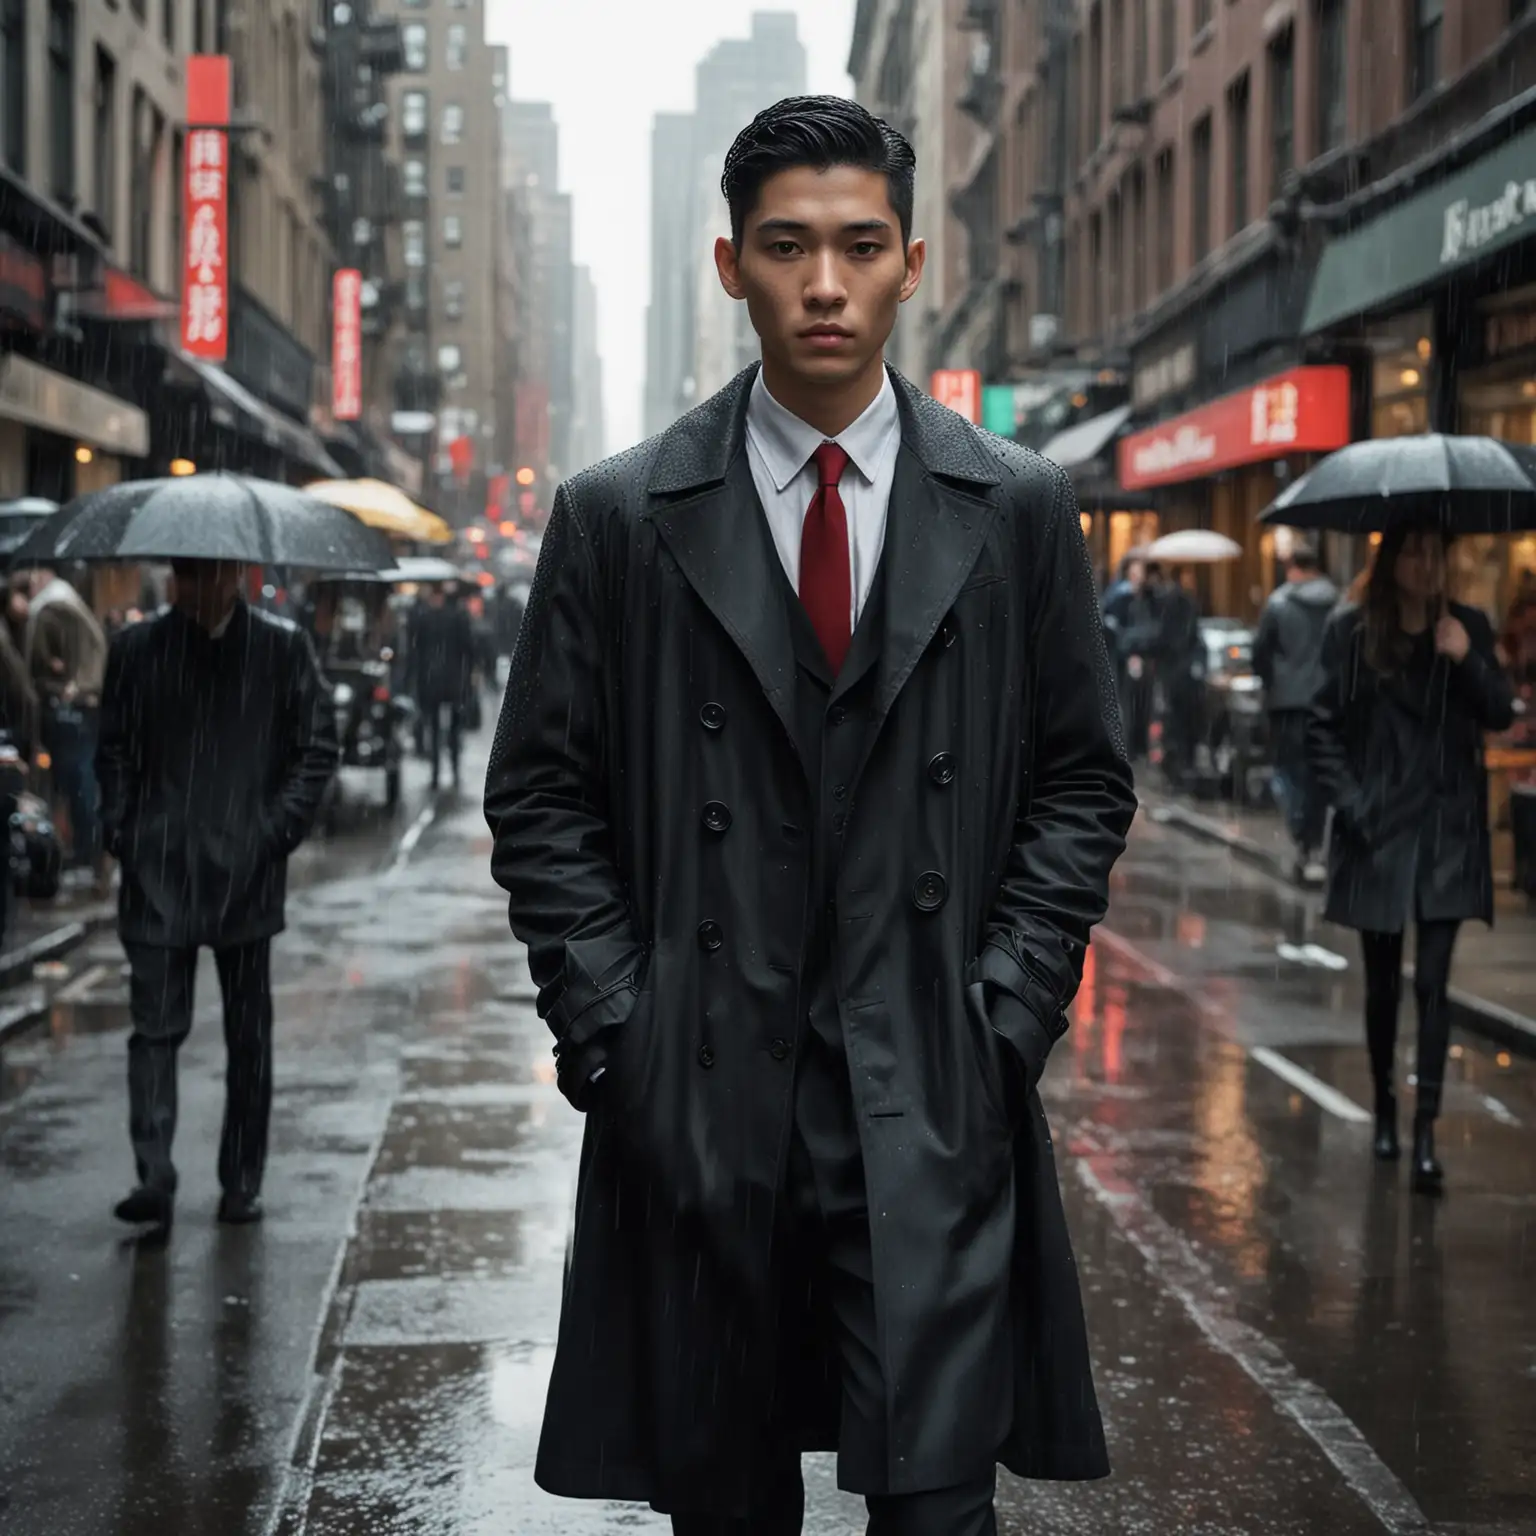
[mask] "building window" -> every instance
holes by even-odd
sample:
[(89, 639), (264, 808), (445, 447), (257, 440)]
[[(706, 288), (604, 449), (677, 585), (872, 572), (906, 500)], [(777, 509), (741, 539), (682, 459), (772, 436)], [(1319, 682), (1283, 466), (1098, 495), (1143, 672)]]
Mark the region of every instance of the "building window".
[(427, 168), (425, 162), (417, 157), (405, 160), (402, 169), (402, 183), (404, 195), (408, 198), (424, 198), (428, 196)]
[(1193, 0), (1193, 32), (1197, 35), (1207, 27), (1211, 25), (1213, 9), (1212, 0)]
[(208, 51), (206, 46), (207, 40), (206, 33), (204, 0), (192, 0), (193, 32), (194, 43), (193, 52), (200, 54)]
[(1414, 33), (1411, 58), (1410, 96), (1415, 99), (1429, 92), (1440, 82), (1440, 46), (1443, 18), (1444, 0), (1412, 0)]
[(1191, 136), (1191, 223), (1191, 261), (1196, 264), (1207, 255), (1210, 249), (1211, 227), (1210, 219), (1212, 150), (1213, 133), (1211, 116), (1208, 112), (1194, 126)]
[(409, 70), (417, 73), (427, 71), (429, 58), (428, 41), (428, 29), (426, 23), (412, 22), (406, 24), (402, 29), (402, 36), (405, 67)]
[(446, 145), (458, 145), (462, 140), (464, 125), (464, 107), (457, 103), (450, 103), (443, 108), (441, 128), (441, 142)]
[(1294, 32), (1289, 27), (1271, 43), (1268, 53), (1269, 73), (1269, 103), (1271, 158), (1271, 198), (1280, 196), (1286, 177), (1295, 166), (1294, 125), (1295, 101)]
[(465, 66), (467, 47), (467, 27), (461, 23), (449, 24), (446, 31), (445, 48), (445, 63), (448, 70), (455, 71), (462, 70)]
[(1109, 97), (1111, 114), (1117, 111), (1125, 104), (1124, 83), (1125, 39), (1124, 34), (1124, 0), (1109, 0)]
[(426, 246), (425, 223), (420, 220), (406, 220), (402, 225), (403, 253), (405, 265), (409, 268), (423, 268), (426, 263)]
[(463, 317), (465, 300), (465, 285), (462, 280), (455, 279), (444, 282), (443, 292), (443, 310), (445, 318), (457, 321)]
[(1090, 339), (1098, 338), (1102, 332), (1103, 286), (1103, 251), (1101, 214), (1096, 212), (1090, 215), (1088, 237), (1089, 248), (1088, 293), (1088, 335)]
[(457, 249), (461, 247), (463, 242), (463, 228), (461, 215), (456, 214), (446, 214), (443, 219), (443, 236), (446, 246), (452, 249)]
[(1131, 172), (1130, 215), (1131, 258), (1129, 262), (1130, 284), (1129, 302), (1131, 314), (1140, 312), (1146, 301), (1146, 199), (1145, 176), (1142, 164), (1138, 163)]
[(1101, 141), (1104, 131), (1102, 108), (1102, 92), (1104, 72), (1104, 45), (1102, 9), (1096, 4), (1090, 13), (1086, 106), (1088, 121), (1087, 146), (1090, 153)]
[(26, 44), (26, 0), (0, 0), (0, 161), (20, 173), (25, 174), (27, 81)]
[(1117, 325), (1122, 315), (1123, 301), (1122, 281), (1123, 267), (1123, 201), (1119, 190), (1111, 193), (1108, 202), (1108, 247), (1106, 268), (1107, 288), (1106, 323), (1111, 330)]
[(428, 107), (426, 93), (419, 91), (406, 91), (401, 98), (401, 127), (404, 138), (408, 140), (419, 140), (426, 137), (428, 130)]
[(48, 15), (48, 63), (50, 82), (49, 118), (50, 166), (50, 188), (54, 197), (68, 208), (73, 208), (75, 197), (74, 72), (74, 38), (75, 14), (72, 0), (50, 0)]
[(1149, 88), (1148, 75), (1149, 52), (1148, 47), (1148, 0), (1132, 0), (1132, 91), (1138, 99), (1146, 96)]
[(1161, 0), (1159, 32), (1159, 52), (1160, 74), (1165, 77), (1173, 71), (1177, 63), (1178, 47), (1178, 0)]
[(1246, 70), (1227, 90), (1227, 105), (1229, 136), (1231, 216), (1230, 230), (1234, 235), (1245, 228), (1250, 219), (1250, 76)]
[(149, 282), (152, 278), (153, 238), (155, 223), (155, 173), (165, 121), (141, 88), (135, 86), (132, 98), (129, 249), (130, 271)]
[(174, 51), (176, 46), (176, 7), (180, 0), (162, 0), (162, 35), (165, 46), (169, 50)]
[(1158, 293), (1165, 292), (1172, 287), (1174, 278), (1174, 252), (1175, 206), (1174, 147), (1168, 146), (1159, 152), (1155, 163), (1156, 195), (1155, 217), (1157, 222), (1155, 275)]
[(1316, 50), (1317, 154), (1322, 155), (1341, 146), (1346, 138), (1345, 0), (1316, 0)]
[(463, 195), (466, 185), (466, 169), (462, 166), (448, 166), (446, 175), (447, 191), (454, 195)]
[(448, 343), (440, 346), (437, 357), (439, 369), (444, 375), (451, 375), (459, 372), (462, 365), (462, 355), (461, 350), (457, 344)]

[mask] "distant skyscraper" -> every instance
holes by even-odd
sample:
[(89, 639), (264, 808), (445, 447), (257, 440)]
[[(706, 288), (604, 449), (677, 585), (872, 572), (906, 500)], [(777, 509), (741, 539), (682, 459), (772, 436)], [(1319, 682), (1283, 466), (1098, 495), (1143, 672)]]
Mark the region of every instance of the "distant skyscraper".
[(759, 354), (745, 311), (719, 288), (712, 255), (714, 237), (729, 233), (729, 218), (718, 184), (725, 154), (736, 134), (763, 107), (806, 90), (806, 57), (792, 12), (757, 12), (751, 17), (751, 37), (720, 41), (697, 66), (695, 113), (657, 115), (652, 130), (652, 266), (644, 417), (647, 434), (659, 431), (692, 405), (715, 391)]
[(577, 266), (573, 269), (574, 285), (572, 353), (573, 357), (573, 399), (570, 435), (570, 470), (575, 471), (599, 461), (606, 453), (602, 391), (602, 363), (599, 349), (597, 295), (590, 268)]

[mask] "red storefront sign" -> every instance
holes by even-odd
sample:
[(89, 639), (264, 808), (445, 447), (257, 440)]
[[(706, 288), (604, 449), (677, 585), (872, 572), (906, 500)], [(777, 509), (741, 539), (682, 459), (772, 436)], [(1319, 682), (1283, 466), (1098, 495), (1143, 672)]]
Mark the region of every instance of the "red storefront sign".
[(337, 421), (358, 420), (362, 415), (361, 314), (361, 273), (356, 269), (338, 269), (333, 276), (332, 414)]
[(229, 278), (227, 256), (228, 216), (228, 136), (223, 127), (229, 120), (230, 92), (229, 59), (224, 56), (196, 55), (187, 60), (187, 118), (189, 125), (185, 157), (185, 242), (181, 313), (183, 350), (197, 357), (221, 363), (227, 355)]
[(1332, 451), (1350, 442), (1349, 372), (1345, 366), (1300, 366), (1141, 432), (1123, 437), (1118, 445), (1119, 480), (1123, 489), (1135, 490), (1206, 477), (1234, 467), (1303, 453)]
[(931, 377), (930, 394), (941, 404), (955, 411), (973, 424), (981, 424), (982, 386), (980, 371), (974, 370), (936, 370)]

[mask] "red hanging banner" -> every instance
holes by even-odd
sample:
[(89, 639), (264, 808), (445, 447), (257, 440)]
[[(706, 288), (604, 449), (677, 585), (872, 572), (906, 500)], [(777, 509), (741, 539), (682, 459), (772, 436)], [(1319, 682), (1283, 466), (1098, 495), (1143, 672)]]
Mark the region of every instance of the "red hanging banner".
[(355, 269), (338, 269), (333, 277), (332, 415), (338, 421), (358, 420), (362, 413), (361, 321), (361, 273)]
[(228, 216), (228, 125), (230, 104), (230, 70), (227, 56), (198, 55), (187, 59), (187, 118), (189, 126), (185, 156), (185, 242), (182, 289), (181, 346), (189, 355), (221, 363), (227, 357), (229, 282), (227, 256)]

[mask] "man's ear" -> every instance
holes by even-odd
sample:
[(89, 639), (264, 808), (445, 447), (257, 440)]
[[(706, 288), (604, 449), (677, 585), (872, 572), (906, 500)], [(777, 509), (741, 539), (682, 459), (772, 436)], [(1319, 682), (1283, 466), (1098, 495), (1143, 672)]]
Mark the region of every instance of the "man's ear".
[(746, 299), (746, 290), (741, 279), (739, 254), (733, 242), (729, 238), (721, 237), (715, 242), (714, 257), (720, 282), (723, 288), (731, 298), (739, 301)]
[(906, 273), (898, 300), (904, 304), (916, 291), (920, 282), (926, 259), (926, 242), (921, 239), (912, 239), (908, 244), (905, 255), (906, 261)]

